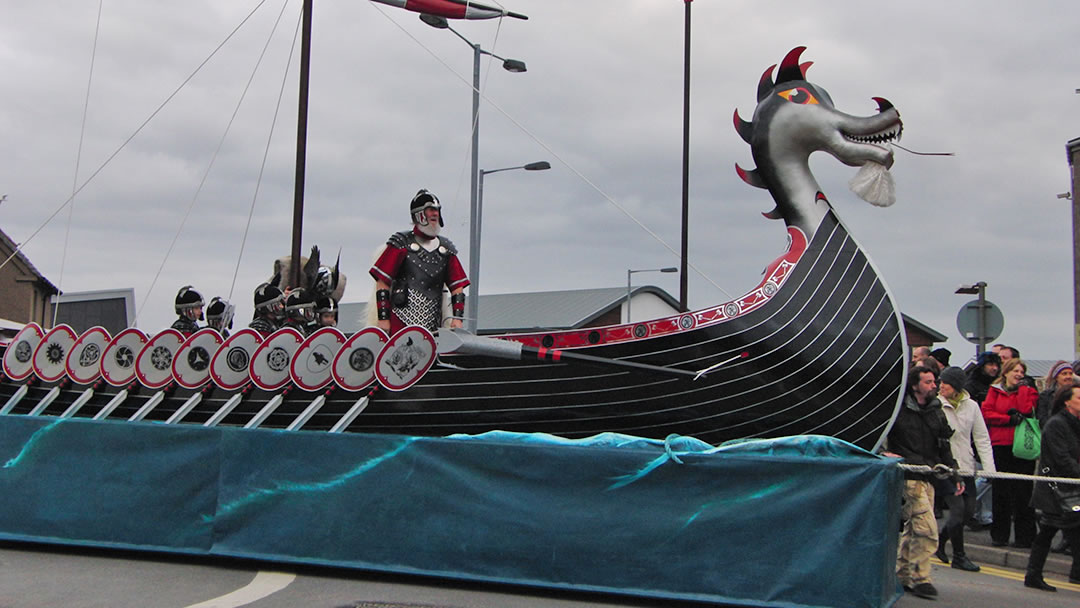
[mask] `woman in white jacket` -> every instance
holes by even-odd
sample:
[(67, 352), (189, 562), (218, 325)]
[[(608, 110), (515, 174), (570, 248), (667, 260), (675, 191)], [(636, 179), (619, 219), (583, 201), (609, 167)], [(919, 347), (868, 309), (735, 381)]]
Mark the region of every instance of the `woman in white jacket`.
[[(950, 439), (952, 453), (960, 470), (974, 471), (976, 467), (975, 455), (972, 449), (973, 443), (985, 471), (996, 472), (990, 438), (979, 404), (972, 399), (964, 388), (967, 378), (965, 373), (958, 367), (948, 367), (940, 373), (939, 397), (948, 422), (954, 431)], [(965, 491), (959, 497), (950, 491), (942, 493), (949, 512), (947, 520), (939, 536), (939, 545), (936, 555), (942, 562), (951, 563), (945, 551), (945, 544), (951, 540), (953, 545), (952, 568), (975, 572), (981, 569), (965, 555), (963, 536), (965, 522), (974, 515), (976, 502), (974, 477), (964, 477)]]

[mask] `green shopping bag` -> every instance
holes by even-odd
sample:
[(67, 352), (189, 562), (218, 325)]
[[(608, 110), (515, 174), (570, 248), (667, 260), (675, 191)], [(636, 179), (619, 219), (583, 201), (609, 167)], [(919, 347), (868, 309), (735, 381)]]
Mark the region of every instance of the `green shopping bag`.
[(1037, 460), (1040, 454), (1041, 442), (1041, 433), (1038, 421), (1034, 418), (1028, 417), (1024, 417), (1022, 421), (1015, 429), (1012, 451), (1014, 455), (1018, 458), (1026, 460)]

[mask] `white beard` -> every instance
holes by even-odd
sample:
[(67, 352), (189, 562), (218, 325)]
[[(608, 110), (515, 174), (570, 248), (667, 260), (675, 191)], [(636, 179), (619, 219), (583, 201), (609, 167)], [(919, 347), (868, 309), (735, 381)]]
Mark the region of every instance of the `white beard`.
[(420, 232), (429, 237), (435, 238), (439, 235), (441, 226), (432, 222), (428, 222), (426, 225), (416, 224), (416, 225)]

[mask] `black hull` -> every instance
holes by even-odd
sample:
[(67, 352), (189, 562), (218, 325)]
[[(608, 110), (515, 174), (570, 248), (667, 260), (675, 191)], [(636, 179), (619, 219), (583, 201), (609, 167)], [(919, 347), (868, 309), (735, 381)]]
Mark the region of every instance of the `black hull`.
[[(506, 361), (479, 356), (446, 355), (415, 386), (396, 394), (385, 390), (374, 392), (362, 412), (340, 430), (363, 433), (439, 436), (493, 430), (552, 433), (573, 439), (609, 431), (662, 439), (670, 434), (691, 435), (714, 444), (741, 438), (812, 434), (835, 436), (868, 449), (879, 446), (898, 408), (907, 354), (900, 317), (884, 284), (865, 255), (830, 211), (792, 267), (766, 277), (755, 292), (722, 306), (645, 324), (513, 337), (528, 344), (550, 346), (592, 355), (697, 371), (728, 361), (698, 381), (656, 373), (590, 367), (577, 363)], [(326, 402), (302, 425), (303, 430), (330, 431), (365, 394), (339, 390), (312, 393), (293, 388), (284, 392), (280, 405), (257, 423), (262, 428), (290, 428), (318, 395), (326, 395)], [(54, 385), (31, 385), (26, 396), (8, 410), (9, 415), (96, 417), (119, 390), (99, 383), (98, 393), (72, 413), (71, 405), (87, 388), (69, 385), (43, 410), (39, 403)], [(218, 423), (239, 426), (251, 424), (274, 395), (257, 389), (246, 394)], [(207, 424), (234, 395), (221, 389), (206, 389), (199, 404), (175, 421), (183, 424)], [(169, 421), (195, 391), (175, 389), (141, 418), (152, 421)], [(135, 417), (156, 391), (140, 387), (104, 418), (118, 421)], [(0, 407), (20, 388), (7, 379), (0, 385)], [(769, 276), (783, 277), (778, 289)]]

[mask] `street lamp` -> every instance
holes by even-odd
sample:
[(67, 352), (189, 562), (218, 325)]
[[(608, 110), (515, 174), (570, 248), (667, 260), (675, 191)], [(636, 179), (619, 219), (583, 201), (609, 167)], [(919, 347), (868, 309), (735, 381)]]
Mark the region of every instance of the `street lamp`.
[(665, 267), (667, 268), (647, 269), (627, 269), (627, 291), (626, 308), (627, 314), (626, 319), (626, 323), (632, 323), (631, 310), (631, 275), (635, 273), (650, 272), (675, 273), (679, 271), (679, 269), (675, 267)]
[(466, 318), (465, 325), (468, 330), (474, 333), (478, 333), (478, 313), (481, 235), (482, 221), (483, 184), (485, 175), (505, 171), (522, 169), (528, 171), (538, 171), (550, 169), (552, 165), (547, 161), (540, 161), (518, 166), (489, 170), (478, 170), (478, 188), (475, 209), (475, 213), (470, 234), (470, 256), (469, 267), (470, 295), (466, 303)]
[[(488, 55), (502, 61), (503, 69), (513, 73), (526, 72), (526, 64), (519, 60), (504, 58), (481, 48), (480, 44), (474, 43), (452, 28), (444, 17), (423, 13), (419, 15), (421, 21), (437, 29), (447, 29), (467, 44), (473, 49), (472, 120), (470, 207), (470, 269), (478, 249), (478, 211), (479, 189), (478, 142), (480, 87), (480, 59), (482, 55)], [(475, 331), (476, 327), (476, 315), (467, 315), (468, 327)], [(475, 296), (473, 296), (469, 309), (475, 312)], [(475, 280), (470, 276), (470, 281)]]

